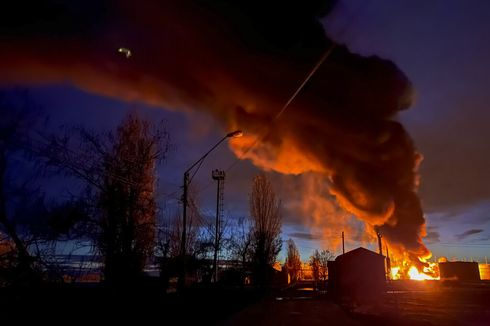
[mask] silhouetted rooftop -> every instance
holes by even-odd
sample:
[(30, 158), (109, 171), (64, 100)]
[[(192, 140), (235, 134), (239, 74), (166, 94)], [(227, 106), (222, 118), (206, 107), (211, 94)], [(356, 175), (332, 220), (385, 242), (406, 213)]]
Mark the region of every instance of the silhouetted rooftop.
[(353, 250), (349, 251), (344, 254), (338, 256), (334, 261), (338, 261), (344, 259), (348, 257), (359, 256), (371, 256), (375, 259), (379, 258), (384, 259), (384, 256), (381, 255), (375, 252), (362, 247), (360, 247)]

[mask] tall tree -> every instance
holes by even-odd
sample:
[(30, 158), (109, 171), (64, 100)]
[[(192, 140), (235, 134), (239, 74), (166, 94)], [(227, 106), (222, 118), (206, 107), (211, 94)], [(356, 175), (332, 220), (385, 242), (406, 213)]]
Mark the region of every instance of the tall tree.
[(162, 155), (159, 144), (160, 138), (158, 134), (152, 134), (149, 123), (133, 115), (129, 115), (118, 128), (110, 152), (103, 156), (103, 181), (99, 199), (100, 208), (102, 213), (99, 246), (105, 257), (105, 276), (109, 279), (117, 279), (121, 277), (134, 277), (143, 270), (147, 259), (153, 252), (155, 237), (155, 222), (156, 212), (155, 193), (156, 179), (155, 172), (156, 162)]
[(291, 238), (287, 242), (287, 255), (285, 264), (289, 275), (290, 275), (292, 283), (298, 281), (300, 274), (302, 265), (300, 255), (295, 243)]
[[(51, 136), (47, 152), (48, 164), (54, 165), (84, 181), (92, 189), (98, 230), (95, 239), (97, 245), (105, 260), (105, 277), (108, 282), (116, 282), (121, 280), (135, 279), (142, 271), (155, 246), (155, 226), (156, 210), (155, 195), (157, 163), (165, 159), (169, 146), (168, 134), (162, 124), (153, 124), (140, 118), (134, 114), (130, 114), (122, 122), (114, 133), (94, 134), (82, 128), (76, 129), (77, 133), (62, 137)], [(77, 141), (73, 136), (79, 136)]]
[(274, 263), (278, 254), (281, 249), (281, 241), (280, 237), (281, 227), (281, 222), (280, 202), (277, 198), (273, 189), (270, 181), (263, 173), (256, 176), (253, 180), (252, 192), (250, 196), (250, 214), (252, 219), (253, 251), (254, 274), (255, 280), (259, 286), (264, 287), (270, 281), (271, 267)]
[(316, 249), (311, 257), (310, 255), (309, 264), (310, 266), (312, 271), (312, 275), (316, 285), (320, 279), (320, 262), (319, 251), (317, 250)]

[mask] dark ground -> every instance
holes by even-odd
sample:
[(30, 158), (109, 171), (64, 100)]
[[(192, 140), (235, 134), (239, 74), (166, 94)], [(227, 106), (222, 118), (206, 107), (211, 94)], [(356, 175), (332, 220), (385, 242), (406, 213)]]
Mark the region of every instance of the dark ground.
[(189, 289), (184, 296), (176, 293), (166, 295), (158, 289), (158, 284), (147, 284), (136, 289), (114, 290), (95, 285), (72, 286), (68, 285), (53, 285), (21, 290), (0, 289), (0, 321), (12, 320), (17, 322), (32, 321), (39, 323), (61, 323), (65, 325), (74, 323), (103, 324), (114, 324), (136, 320), (140, 326), (149, 323), (161, 325), (249, 325), (253, 326), (268, 325), (452, 325), (490, 325), (490, 283), (468, 284), (443, 284), (437, 281), (422, 282), (410, 281), (400, 281), (390, 284), (388, 293), (378, 303), (367, 306), (357, 306), (350, 304), (337, 305), (327, 293), (312, 291), (311, 284), (303, 283), (287, 289), (261, 294), (249, 289), (199, 288)]
[(126, 324), (130, 321), (138, 321), (137, 325), (153, 324), (164, 325), (189, 325), (195, 323), (202, 325), (213, 325), (224, 320), (240, 310), (258, 301), (262, 295), (251, 290), (204, 288), (188, 289), (184, 295), (174, 293), (166, 294), (157, 287), (146, 286), (130, 289), (129, 288), (116, 290), (97, 285), (86, 284), (75, 286), (61, 284), (21, 290), (17, 289), (0, 289), (0, 325), (6, 320), (22, 323), (22, 322), (51, 323), (68, 325), (77, 322), (92, 325), (106, 325)]
[(295, 325), (408, 325), (468, 325), (479, 326), (490, 325), (490, 282), (474, 284), (448, 283), (444, 284), (438, 281), (396, 281), (391, 283), (385, 296), (381, 298), (379, 302), (368, 305), (358, 306), (346, 303), (338, 304), (326, 293), (311, 292), (307, 284), (302, 284), (281, 293), (276, 293), (276, 297), (270, 297), (239, 312), (226, 321), (222, 325)]

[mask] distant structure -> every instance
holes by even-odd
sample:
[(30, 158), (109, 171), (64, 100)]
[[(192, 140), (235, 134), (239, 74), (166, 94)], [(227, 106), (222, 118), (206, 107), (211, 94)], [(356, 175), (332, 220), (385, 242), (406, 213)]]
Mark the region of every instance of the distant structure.
[(381, 297), (386, 288), (385, 260), (384, 256), (364, 248), (360, 247), (339, 256), (333, 261), (328, 261), (328, 271), (329, 275), (328, 290), (333, 295), (336, 300), (349, 300), (359, 302), (371, 302)]
[(472, 282), (476, 282), (481, 280), (480, 275), (479, 266), (477, 262), (468, 262), (457, 261), (453, 262), (440, 262), (439, 265), (440, 275), (440, 279), (444, 281), (450, 280)]
[(480, 276), (481, 280), (490, 280), (490, 264), (486, 263), (480, 263), (479, 266)]

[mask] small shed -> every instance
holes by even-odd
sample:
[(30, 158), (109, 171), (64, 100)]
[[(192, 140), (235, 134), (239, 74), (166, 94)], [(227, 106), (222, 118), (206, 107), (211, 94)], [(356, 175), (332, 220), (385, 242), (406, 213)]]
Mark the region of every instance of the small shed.
[(479, 267), (477, 262), (468, 262), (457, 261), (453, 262), (440, 262), (439, 265), (440, 275), (440, 279), (445, 281), (449, 280), (471, 282), (477, 282), (481, 280), (480, 275)]
[(334, 298), (352, 300), (360, 302), (365, 301), (372, 301), (378, 298), (386, 291), (385, 257), (377, 253), (361, 247), (339, 256), (333, 261), (328, 261), (328, 271), (329, 275), (328, 286), (328, 291), (333, 294)]

